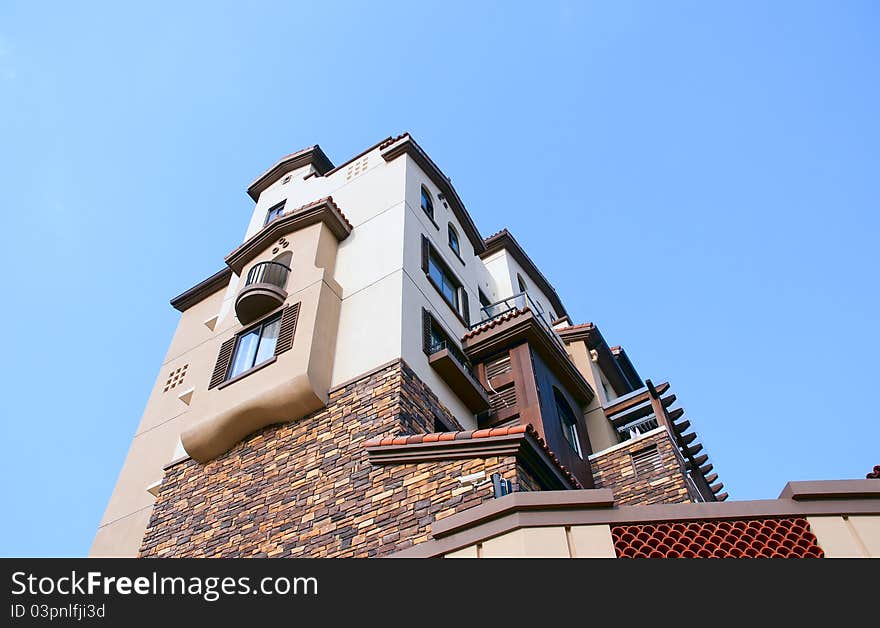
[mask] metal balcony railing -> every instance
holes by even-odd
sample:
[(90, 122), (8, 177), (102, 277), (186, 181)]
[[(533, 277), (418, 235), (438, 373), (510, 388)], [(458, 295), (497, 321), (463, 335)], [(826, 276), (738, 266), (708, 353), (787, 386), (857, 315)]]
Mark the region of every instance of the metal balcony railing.
[(528, 308), (533, 314), (535, 318), (562, 351), (566, 351), (563, 343), (553, 328), (545, 318), (543, 308), (525, 291), (480, 308), (481, 320), (470, 326), (471, 330), (478, 328), (493, 320), (513, 311), (522, 310)]
[(285, 287), (290, 268), (283, 264), (276, 262), (269, 261), (256, 264), (249, 270), (246, 280), (246, 285), (262, 283), (270, 284), (282, 289)]
[(432, 355), (444, 349), (448, 349), (449, 353), (470, 376), (476, 381), (478, 381), (471, 364), (460, 348), (453, 343), (445, 340), (439, 340), (431, 343), (427, 350), (428, 355)]
[(623, 441), (631, 439), (636, 435), (640, 435), (657, 428), (659, 424), (655, 415), (652, 414), (636, 420), (617, 428), (618, 433)]

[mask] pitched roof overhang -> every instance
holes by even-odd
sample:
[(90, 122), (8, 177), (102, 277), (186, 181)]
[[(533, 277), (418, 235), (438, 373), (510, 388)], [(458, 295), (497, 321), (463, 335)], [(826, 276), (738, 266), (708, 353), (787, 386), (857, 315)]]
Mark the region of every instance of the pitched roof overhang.
[(307, 165), (312, 165), (319, 174), (323, 174), (333, 168), (332, 162), (318, 145), (314, 145), (283, 157), (250, 184), (247, 190), (248, 195), (256, 202), (262, 192), (275, 182), (280, 177), (289, 172)]
[(407, 132), (397, 137), (388, 139), (380, 144), (381, 154), (386, 161), (390, 161), (404, 154), (409, 156), (430, 178), (434, 184), (442, 193), (472, 245), (474, 249), (475, 254), (480, 255), (485, 249), (484, 241), (471, 217), (451, 183), (449, 179)]
[(608, 345), (598, 328), (592, 322), (573, 326), (557, 328), (556, 331), (565, 343), (585, 341), (588, 348), (597, 352), (599, 366), (618, 395), (625, 395), (641, 386), (641, 382), (635, 383), (630, 381), (619, 362)]
[(289, 233), (320, 222), (324, 222), (339, 241), (344, 240), (350, 233), (353, 227), (330, 196), (298, 208), (269, 223), (225, 257), (226, 264), (236, 273), (240, 275), (245, 265), (257, 256), (274, 240)]
[(530, 424), (499, 428), (478, 430), (420, 434), (370, 439), (364, 443), (370, 462), (374, 464), (412, 464), (438, 460), (503, 456), (514, 456), (547, 486), (554, 490), (583, 488), (575, 476), (564, 466)]
[(641, 378), (624, 349), (619, 345), (611, 348), (611, 351), (621, 370), (633, 389), (637, 389), (644, 385)]
[(502, 249), (507, 250), (523, 269), (529, 277), (548, 298), (558, 318), (567, 317), (568, 314), (556, 291), (514, 237), (506, 228), (484, 239), (485, 251), (479, 255), (484, 259), (488, 256)]
[(232, 275), (232, 270), (226, 267), (177, 296), (171, 299), (170, 303), (177, 311), (183, 312), (204, 299), (208, 296), (227, 286)]
[(570, 392), (583, 404), (589, 403), (595, 395), (591, 387), (571, 361), (558, 339), (551, 338), (550, 333), (530, 309), (523, 308), (488, 322), (468, 332), (462, 339), (462, 349), (471, 360), (478, 361), (502, 350), (523, 342), (528, 342), (531, 348), (539, 353), (550, 368)]

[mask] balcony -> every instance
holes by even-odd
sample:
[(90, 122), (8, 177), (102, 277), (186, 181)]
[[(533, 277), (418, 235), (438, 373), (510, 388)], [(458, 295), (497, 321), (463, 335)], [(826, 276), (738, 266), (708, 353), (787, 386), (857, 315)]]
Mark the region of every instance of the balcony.
[(470, 365), (466, 358), (454, 344), (444, 341), (440, 341), (433, 344), (427, 349), (429, 364), (450, 386), (471, 411), (479, 413), (490, 408), (489, 400), (485, 390), (473, 373)]
[(526, 310), (530, 311), (539, 325), (547, 334), (550, 339), (565, 353), (565, 347), (556, 332), (546, 319), (542, 307), (526, 292), (522, 292), (484, 307), (480, 309), (481, 320), (470, 327), (471, 331), (476, 330), (485, 325), (509, 315)]
[(538, 353), (564, 386), (570, 391), (581, 404), (587, 404), (594, 398), (594, 392), (572, 362), (561, 339), (544, 316), (542, 309), (526, 291), (481, 308), (481, 320), (471, 326), (462, 339), (462, 348), (467, 358), (476, 363), (492, 358), (507, 349), (527, 343), (531, 350)]
[(248, 272), (244, 288), (240, 292), (236, 300), (235, 307), (236, 314), (241, 324), (246, 325), (254, 321), (282, 305), (287, 297), (287, 293), (284, 289), (290, 270), (288, 266), (277, 262), (270, 262), (257, 263)]

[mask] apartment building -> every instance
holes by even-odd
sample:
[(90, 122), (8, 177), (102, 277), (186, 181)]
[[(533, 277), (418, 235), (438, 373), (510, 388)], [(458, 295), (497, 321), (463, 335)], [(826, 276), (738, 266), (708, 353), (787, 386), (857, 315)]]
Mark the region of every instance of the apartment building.
[[(697, 534), (682, 521), (711, 521), (760, 520), (752, 537), (783, 525), (793, 555), (828, 555), (828, 548), (817, 543), (813, 517), (861, 516), (862, 537), (836, 520), (824, 522), (837, 547), (862, 547), (880, 529), (880, 484), (825, 486), (818, 502), (797, 486), (756, 510), (725, 510), (727, 494), (670, 385), (642, 377), (621, 346), (611, 346), (593, 323), (574, 321), (550, 281), (508, 230), (483, 238), (449, 179), (409, 134), (387, 138), (336, 167), (317, 145), (284, 157), (255, 179), (246, 191), (255, 203), (242, 243), (217, 263), (223, 269), (170, 301), (182, 314), (91, 549), (93, 556), (239, 556), (650, 555), (652, 544), (637, 546), (642, 525), (666, 519), (683, 535)], [(700, 555), (698, 547), (666, 540), (667, 553)]]

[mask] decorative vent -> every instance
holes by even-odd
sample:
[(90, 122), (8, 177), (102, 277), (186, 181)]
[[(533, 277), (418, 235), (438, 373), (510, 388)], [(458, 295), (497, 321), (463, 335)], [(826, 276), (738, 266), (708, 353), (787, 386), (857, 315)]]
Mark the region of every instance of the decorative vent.
[(511, 372), (512, 370), (510, 355), (506, 353), (504, 356), (497, 358), (485, 363), (485, 373), (488, 380)]
[(182, 385), (185, 377), (188, 366), (188, 364), (183, 365), (183, 366), (171, 371), (168, 376), (163, 392), (167, 392), (179, 385)]
[(631, 454), (632, 463), (636, 476), (640, 476), (651, 475), (662, 468), (662, 463), (660, 455), (656, 445), (650, 447)]
[(364, 157), (354, 162), (348, 166), (347, 171), (346, 180), (350, 180), (355, 177), (366, 171), (368, 166), (368, 156), (364, 156)]
[(824, 553), (805, 518), (761, 519), (754, 520), (673, 522), (656, 524), (612, 526), (611, 531), (616, 554), (621, 558), (822, 558)]
[(489, 400), (492, 412), (497, 413), (505, 409), (517, 407), (517, 400), (515, 388), (512, 384), (489, 395)]

